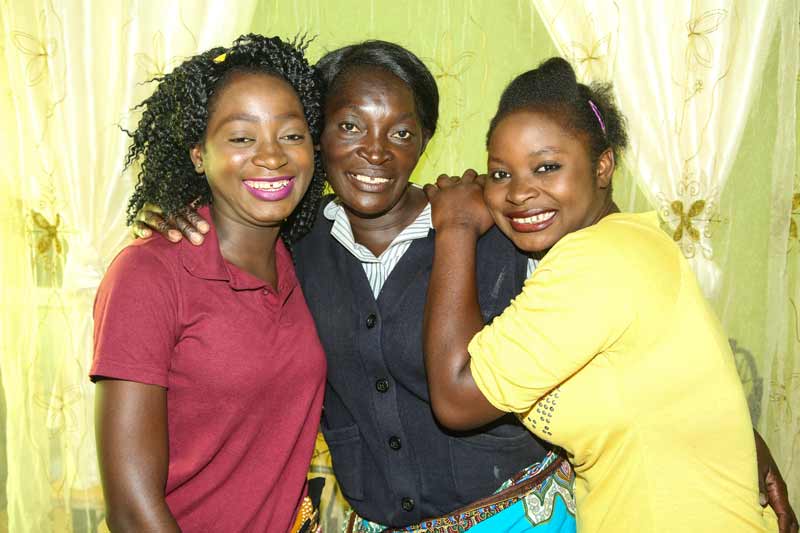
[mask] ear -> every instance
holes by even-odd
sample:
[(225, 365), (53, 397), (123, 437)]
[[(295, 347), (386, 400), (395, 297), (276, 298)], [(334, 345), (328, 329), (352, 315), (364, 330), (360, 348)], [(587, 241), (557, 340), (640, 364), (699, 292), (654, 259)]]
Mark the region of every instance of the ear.
[(190, 157), (195, 168), (195, 172), (201, 175), (205, 173), (203, 158), (203, 149), (200, 143), (193, 145), (190, 149)]
[(609, 148), (604, 151), (600, 156), (595, 166), (596, 180), (597, 186), (601, 189), (606, 189), (610, 186), (615, 167), (615, 160), (613, 150)]

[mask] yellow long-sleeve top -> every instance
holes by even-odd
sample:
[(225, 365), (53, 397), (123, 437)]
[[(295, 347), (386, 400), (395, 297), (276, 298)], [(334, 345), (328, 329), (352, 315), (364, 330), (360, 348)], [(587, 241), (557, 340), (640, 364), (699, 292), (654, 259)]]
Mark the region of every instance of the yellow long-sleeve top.
[(579, 532), (737, 532), (766, 530), (759, 504), (755, 444), (746, 401), (727, 339), (678, 247), (659, 229), (655, 214), (612, 214), (592, 226), (565, 236), (550, 250), (508, 308), (470, 341), (471, 370), (476, 383), (488, 400), (501, 411), (515, 412), (534, 434), (565, 449), (576, 470), (577, 519)]

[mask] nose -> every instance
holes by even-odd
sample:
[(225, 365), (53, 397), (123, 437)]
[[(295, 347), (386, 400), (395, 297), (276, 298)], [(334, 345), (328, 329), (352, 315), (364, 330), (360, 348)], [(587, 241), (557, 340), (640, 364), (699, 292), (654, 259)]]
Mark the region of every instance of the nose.
[(523, 205), (530, 199), (538, 198), (540, 192), (537, 186), (529, 180), (519, 178), (515, 176), (511, 178), (506, 195), (506, 200), (513, 205)]
[(288, 163), (288, 158), (279, 142), (262, 142), (253, 158), (253, 163), (258, 166), (264, 167), (271, 170), (275, 170), (280, 168)]
[(391, 151), (387, 149), (383, 136), (377, 133), (365, 136), (364, 143), (358, 149), (357, 154), (372, 165), (381, 165), (392, 158)]

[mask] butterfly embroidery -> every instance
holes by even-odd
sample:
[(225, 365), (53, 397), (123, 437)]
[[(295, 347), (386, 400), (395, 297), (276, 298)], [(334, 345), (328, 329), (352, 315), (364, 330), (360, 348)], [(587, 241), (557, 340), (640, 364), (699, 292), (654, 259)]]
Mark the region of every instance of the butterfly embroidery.
[(671, 211), (680, 218), (680, 220), (672, 236), (675, 241), (680, 241), (683, 237), (685, 231), (694, 242), (700, 241), (700, 233), (692, 223), (693, 219), (702, 213), (706, 205), (704, 200), (697, 200), (691, 204), (687, 213), (684, 209), (683, 201), (677, 200), (671, 203)]
[(60, 223), (60, 216), (56, 213), (53, 225), (39, 212), (32, 210), (32, 216), (34, 224), (40, 234), (36, 242), (36, 248), (39, 254), (47, 253), (51, 248), (55, 248), (56, 254), (60, 255), (64, 252), (59, 238), (58, 231)]

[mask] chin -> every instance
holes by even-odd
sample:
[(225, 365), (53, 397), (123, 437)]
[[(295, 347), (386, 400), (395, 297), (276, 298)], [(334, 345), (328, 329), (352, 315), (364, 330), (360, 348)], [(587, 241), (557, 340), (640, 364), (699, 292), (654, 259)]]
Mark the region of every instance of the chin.
[(393, 205), (387, 201), (370, 201), (366, 202), (352, 201), (345, 201), (345, 203), (349, 209), (359, 215), (363, 215), (364, 217), (373, 218), (381, 216), (387, 213)]
[(552, 239), (545, 239), (538, 237), (533, 237), (529, 234), (522, 234), (512, 231), (513, 233), (509, 237), (516, 247), (520, 250), (527, 253), (538, 253), (547, 250), (553, 246), (558, 241), (552, 242)]
[(257, 224), (268, 227), (281, 225), (292, 213), (294, 209), (270, 209), (268, 210), (258, 210), (250, 213), (251, 217)]

